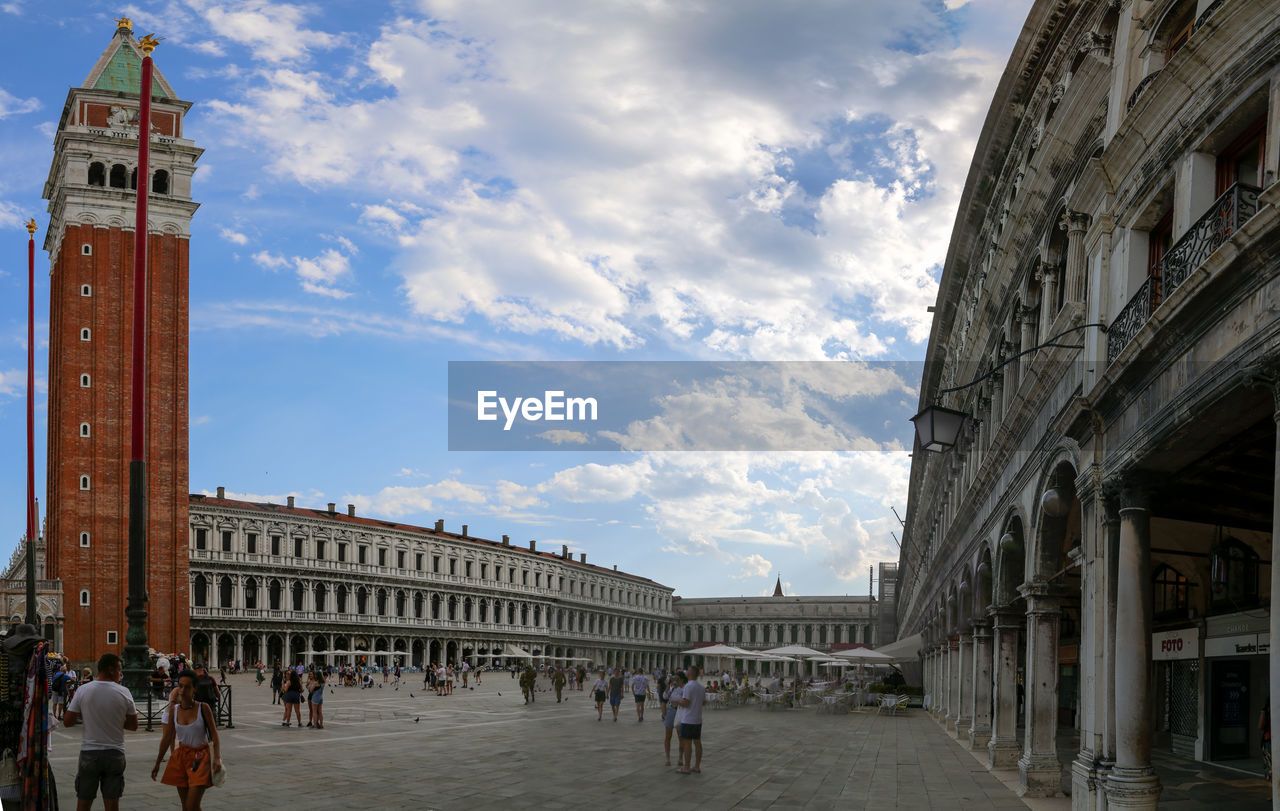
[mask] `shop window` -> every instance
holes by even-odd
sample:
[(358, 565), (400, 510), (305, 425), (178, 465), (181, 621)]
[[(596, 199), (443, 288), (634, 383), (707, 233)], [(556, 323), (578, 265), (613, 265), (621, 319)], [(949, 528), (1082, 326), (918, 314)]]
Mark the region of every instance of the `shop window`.
[(1259, 556), (1252, 548), (1235, 538), (1227, 537), (1211, 552), (1211, 580), (1214, 605), (1229, 608), (1251, 607), (1258, 602), (1258, 578)]
[(1217, 158), (1215, 185), (1215, 196), (1220, 196), (1237, 182), (1260, 188), (1262, 184), (1263, 159), (1266, 128), (1266, 119), (1265, 115), (1258, 118), (1245, 128), (1243, 132), (1220, 153)]

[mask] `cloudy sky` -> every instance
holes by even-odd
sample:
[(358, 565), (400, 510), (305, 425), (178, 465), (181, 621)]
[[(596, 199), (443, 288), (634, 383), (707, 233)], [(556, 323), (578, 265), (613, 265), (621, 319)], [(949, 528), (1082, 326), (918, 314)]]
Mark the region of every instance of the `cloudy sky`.
[[(590, 561), (649, 576), (688, 596), (765, 593), (778, 573), (795, 594), (867, 593), (869, 564), (897, 558), (891, 506), (905, 507), (910, 425), (918, 383), (900, 362), (922, 359), (940, 268), (965, 174), (991, 95), (1030, 4), (1027, 0), (946, 0), (529, 2), (180, 0), (123, 5), (4, 0), (0, 14), (9, 36), (0, 90), (0, 259), (0, 554), (15, 547), (24, 527), (25, 217), (48, 224), (41, 192), (67, 87), (80, 84), (112, 36), (119, 13), (166, 38), (154, 56), (159, 69), (191, 108), (185, 133), (204, 148), (192, 194), (200, 203), (191, 240), (191, 490), (314, 504), (354, 502), (361, 513), (414, 523), (469, 524), (473, 534), (586, 551)], [(449, 361), (693, 361), (847, 361), (804, 387), (855, 403), (869, 373), (878, 379), (855, 422), (797, 403), (787, 386), (744, 393), (735, 382), (654, 397), (658, 414), (681, 409), (687, 432), (732, 430), (698, 403), (708, 392), (777, 416), (770, 424), (818, 438), (836, 430), (842, 452), (797, 451), (766, 441), (755, 451), (449, 451), (446, 414)], [(37, 256), (37, 485), (43, 505), (48, 315), (48, 256)]]

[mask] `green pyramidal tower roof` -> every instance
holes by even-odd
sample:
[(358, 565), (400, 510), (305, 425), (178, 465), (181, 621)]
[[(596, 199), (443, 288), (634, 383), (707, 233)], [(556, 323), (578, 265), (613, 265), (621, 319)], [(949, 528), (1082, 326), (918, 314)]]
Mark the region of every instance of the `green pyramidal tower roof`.
[[(143, 57), (129, 28), (121, 26), (85, 81), (83, 87), (91, 89), (138, 94), (141, 84), (141, 66)], [(153, 64), (152, 98), (156, 99), (165, 98), (177, 98), (176, 93)]]

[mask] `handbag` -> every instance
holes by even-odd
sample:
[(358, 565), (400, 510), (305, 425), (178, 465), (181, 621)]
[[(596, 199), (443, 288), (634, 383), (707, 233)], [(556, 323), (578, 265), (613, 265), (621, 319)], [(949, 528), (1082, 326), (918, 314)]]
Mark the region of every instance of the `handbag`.
[(0, 786), (7, 786), (17, 784), (20, 780), (18, 773), (16, 756), (13, 750), (9, 749), (4, 751), (2, 756), (0, 756)]
[(212, 771), (211, 778), (213, 787), (222, 787), (225, 783), (227, 772), (225, 764), (223, 764), (222, 767)]

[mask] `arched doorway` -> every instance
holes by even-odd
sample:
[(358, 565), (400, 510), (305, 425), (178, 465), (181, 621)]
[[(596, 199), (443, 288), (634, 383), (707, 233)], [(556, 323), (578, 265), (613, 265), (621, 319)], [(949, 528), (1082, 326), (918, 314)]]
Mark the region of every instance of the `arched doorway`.
[(457, 662), (458, 653), (459, 647), (457, 642), (453, 641), (449, 641), (446, 646), (446, 661), (451, 664)]
[(209, 663), (215, 668), (226, 664), (235, 658), (235, 642), (233, 637), (229, 634), (224, 634), (218, 636), (217, 655), (216, 662)]
[(260, 641), (258, 636), (254, 634), (247, 634), (242, 641), (243, 660), (246, 667), (261, 661)]
[(283, 664), (283, 642), (280, 636), (276, 634), (269, 634), (266, 639), (267, 665), (274, 666), (278, 664)]
[(424, 643), (420, 640), (414, 640), (411, 646), (411, 663), (413, 667), (421, 668), (425, 666), (423, 659), (424, 653)]
[(439, 640), (431, 640), (429, 644), (429, 662), (433, 664), (439, 664), (443, 661), (442, 656), (441, 644)]
[(210, 652), (210, 644), (208, 636), (203, 632), (195, 632), (191, 638), (191, 653), (193, 662), (200, 663), (205, 663), (208, 661)]

